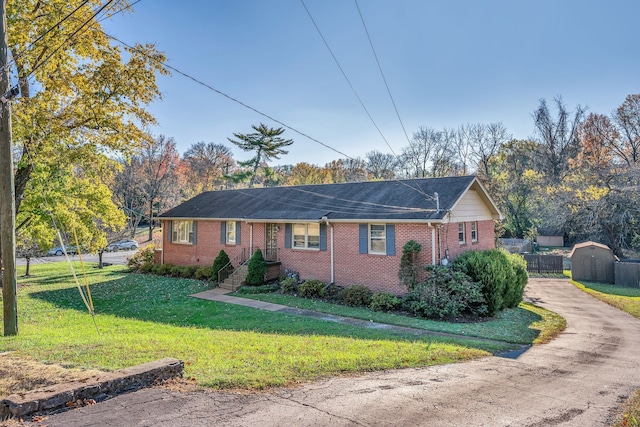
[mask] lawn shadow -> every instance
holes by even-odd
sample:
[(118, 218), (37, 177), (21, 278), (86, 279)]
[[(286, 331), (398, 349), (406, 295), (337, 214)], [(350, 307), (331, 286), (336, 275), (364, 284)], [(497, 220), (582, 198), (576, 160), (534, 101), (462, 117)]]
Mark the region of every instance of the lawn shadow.
[[(374, 329), (326, 321), (279, 312), (275, 312), (212, 301), (196, 299), (188, 296), (207, 289), (207, 284), (197, 280), (169, 278), (138, 274), (128, 274), (117, 279), (91, 284), (91, 292), (97, 316), (108, 315), (175, 326), (203, 328), (218, 330), (269, 333), (288, 335), (317, 335), (366, 339), (380, 339), (410, 341), (441, 342), (452, 342), (474, 348), (496, 350), (497, 345), (479, 341), (472, 338), (457, 339), (429, 336), (420, 336), (413, 333)], [(75, 287), (30, 292), (30, 296), (54, 305), (58, 308), (87, 311)]]

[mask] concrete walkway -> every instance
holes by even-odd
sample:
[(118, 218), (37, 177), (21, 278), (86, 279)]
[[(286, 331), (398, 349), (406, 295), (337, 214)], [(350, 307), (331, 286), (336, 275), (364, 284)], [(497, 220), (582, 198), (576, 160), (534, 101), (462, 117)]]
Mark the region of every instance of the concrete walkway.
[[(447, 333), (415, 328), (392, 325), (365, 320), (323, 313), (315, 311), (297, 308), (251, 299), (228, 295), (231, 291), (219, 288), (218, 287), (189, 296), (201, 299), (238, 305), (287, 314), (307, 317), (325, 321), (351, 325), (373, 329), (394, 331), (399, 333), (410, 334), (417, 336), (429, 336), (473, 340), (490, 343), (505, 344), (505, 342), (483, 338), (469, 337), (471, 336)], [(512, 344), (514, 348), (518, 348), (514, 352), (504, 353), (503, 356), (508, 357), (516, 357), (531, 346), (521, 346), (517, 344)]]

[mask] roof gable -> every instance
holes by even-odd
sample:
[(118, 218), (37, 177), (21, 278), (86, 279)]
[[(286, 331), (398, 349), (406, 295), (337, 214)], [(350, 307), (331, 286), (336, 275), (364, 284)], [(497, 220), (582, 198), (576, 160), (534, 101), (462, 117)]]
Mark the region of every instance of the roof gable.
[[(160, 218), (173, 218), (270, 221), (281, 220), (296, 220), (317, 221), (324, 217), (334, 221), (383, 220), (394, 221), (410, 220), (433, 221), (442, 220), (474, 183), (478, 183), (477, 188), (483, 193), (480, 197), (490, 200), (488, 209), (499, 213), (474, 176), (456, 177), (329, 184), (213, 191), (203, 193), (164, 213)], [(433, 196), (438, 193), (438, 200)]]

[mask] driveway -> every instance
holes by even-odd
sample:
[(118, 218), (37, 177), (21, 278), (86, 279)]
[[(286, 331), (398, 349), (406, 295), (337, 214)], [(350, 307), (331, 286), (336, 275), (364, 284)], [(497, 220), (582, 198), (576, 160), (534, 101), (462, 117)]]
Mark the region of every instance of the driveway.
[(527, 297), (537, 304), (560, 314), (567, 319), (567, 329), (553, 343), (534, 347), (515, 360), (495, 357), (464, 363), (425, 368), (377, 372), (355, 377), (329, 379), (291, 389), (278, 389), (261, 393), (197, 392), (179, 393), (157, 387), (119, 396), (108, 401), (48, 417), (44, 422), (47, 426), (279, 426), (284, 425), (307, 426), (540, 426), (605, 426), (611, 409), (640, 385), (640, 321), (590, 297), (562, 279), (532, 279), (527, 289)]

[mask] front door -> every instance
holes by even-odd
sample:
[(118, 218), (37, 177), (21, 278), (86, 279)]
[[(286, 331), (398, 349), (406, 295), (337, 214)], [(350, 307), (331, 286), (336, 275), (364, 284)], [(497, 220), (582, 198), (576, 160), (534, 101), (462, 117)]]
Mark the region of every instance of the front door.
[(265, 259), (269, 261), (277, 261), (277, 237), (278, 225), (273, 223), (267, 223), (266, 226), (266, 232), (265, 234), (266, 238), (265, 247)]

